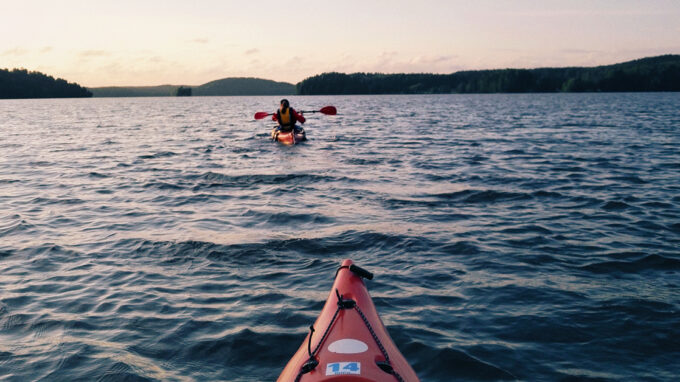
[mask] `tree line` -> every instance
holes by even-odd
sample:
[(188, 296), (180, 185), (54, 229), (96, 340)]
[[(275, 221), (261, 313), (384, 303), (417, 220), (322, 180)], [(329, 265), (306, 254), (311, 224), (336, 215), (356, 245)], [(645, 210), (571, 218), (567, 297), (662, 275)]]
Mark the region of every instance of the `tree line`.
[(448, 74), (398, 74), (358, 73), (348, 74), (333, 72), (314, 76), (306, 79), (296, 85), (298, 94), (304, 95), (327, 94), (416, 94), (439, 93), (514, 93), (537, 92), (628, 92), (651, 91), (680, 91), (680, 55), (667, 55), (642, 59), (613, 65), (587, 68), (581, 67), (525, 69), (511, 69), (464, 71)]
[(59, 78), (55, 78), (36, 71), (28, 71), (25, 69), (14, 69), (10, 71), (6, 69), (0, 69), (0, 99), (23, 98), (62, 98), (91, 97), (93, 94), (86, 89), (75, 83), (70, 83), (63, 79)]

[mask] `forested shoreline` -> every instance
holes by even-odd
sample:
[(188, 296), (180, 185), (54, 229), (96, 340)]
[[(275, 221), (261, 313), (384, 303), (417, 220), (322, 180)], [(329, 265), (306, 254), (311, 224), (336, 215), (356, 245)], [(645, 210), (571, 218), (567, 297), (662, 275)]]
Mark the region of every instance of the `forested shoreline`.
[(4, 69), (0, 69), (0, 99), (46, 98), (69, 98), (92, 97), (92, 93), (83, 87), (75, 83), (70, 83), (63, 79), (54, 77), (35, 71), (29, 71), (25, 69), (16, 69), (10, 70)]
[(263, 95), (334, 95), (357, 94), (411, 94), (488, 93), (597, 92), (633, 92), (680, 91), (680, 55), (665, 55), (636, 60), (608, 66), (523, 69), (507, 69), (462, 71), (449, 74), (409, 74), (355, 73), (349, 74), (333, 72), (325, 73), (307, 78), (295, 85), (288, 83), (255, 78), (226, 78), (209, 82), (194, 88), (175, 85), (132, 87), (104, 87), (87, 89), (75, 83), (34, 71), (23, 69), (0, 69), (0, 99), (17, 98), (62, 98), (85, 97), (101, 97), (152, 96)]
[(306, 79), (297, 84), (297, 93), (301, 95), (368, 94), (416, 94), (439, 93), (520, 93), (543, 92), (634, 92), (657, 91), (680, 91), (680, 55), (665, 55), (656, 57), (651, 57), (608, 66), (524, 69), (510, 69), (463, 71), (450, 74), (397, 74), (359, 73), (347, 74), (334, 72), (321, 74)]

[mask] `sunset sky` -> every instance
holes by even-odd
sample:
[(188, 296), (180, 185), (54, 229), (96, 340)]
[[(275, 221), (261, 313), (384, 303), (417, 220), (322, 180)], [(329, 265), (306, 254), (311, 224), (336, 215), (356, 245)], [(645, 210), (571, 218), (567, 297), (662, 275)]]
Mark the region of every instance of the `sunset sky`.
[(579, 0), (561, 1), (497, 0), (350, 1), (188, 0), (106, 0), (18, 1), (0, 0), (0, 68), (21, 67), (42, 72), (87, 86), (180, 84), (197, 85), (220, 78), (236, 76), (258, 77), (295, 83), (309, 76), (329, 71), (352, 72), (422, 72), (451, 73), (459, 70), (514, 67), (573, 66), (605, 65), (647, 56), (680, 52), (680, 1), (676, 0)]

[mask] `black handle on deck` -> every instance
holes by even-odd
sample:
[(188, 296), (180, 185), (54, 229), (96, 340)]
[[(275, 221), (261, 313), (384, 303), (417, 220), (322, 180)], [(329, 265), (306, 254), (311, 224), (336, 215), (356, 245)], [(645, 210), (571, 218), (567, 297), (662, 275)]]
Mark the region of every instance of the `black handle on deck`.
[(368, 280), (372, 280), (374, 275), (370, 272), (360, 267), (353, 264), (349, 265), (349, 270), (358, 276), (364, 278)]

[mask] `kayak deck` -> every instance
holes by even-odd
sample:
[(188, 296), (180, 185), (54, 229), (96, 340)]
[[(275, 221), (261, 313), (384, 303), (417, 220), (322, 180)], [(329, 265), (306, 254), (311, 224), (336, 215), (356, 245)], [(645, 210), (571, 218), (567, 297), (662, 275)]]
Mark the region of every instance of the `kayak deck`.
[(278, 378), (278, 382), (345, 381), (409, 381), (419, 381), (415, 373), (391, 339), (379, 316), (363, 281), (359, 275), (372, 278), (371, 274), (354, 265), (351, 260), (345, 260), (339, 268), (330, 294), (321, 313), (313, 326), (313, 330), (307, 337)]

